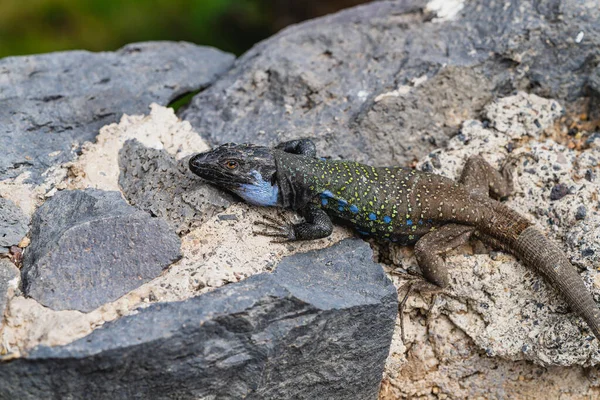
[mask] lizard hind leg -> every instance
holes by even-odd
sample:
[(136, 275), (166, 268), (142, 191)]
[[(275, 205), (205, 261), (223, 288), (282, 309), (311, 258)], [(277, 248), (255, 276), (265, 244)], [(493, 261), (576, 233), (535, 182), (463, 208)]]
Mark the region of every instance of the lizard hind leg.
[(477, 196), (490, 197), (497, 199), (509, 196), (513, 191), (513, 172), (515, 165), (511, 162), (506, 162), (500, 172), (492, 166), (482, 157), (478, 155), (469, 157), (466, 162), (459, 181), (473, 195)]
[(456, 224), (447, 224), (436, 230), (430, 232), (423, 236), (415, 245), (415, 255), (419, 266), (425, 280), (412, 278), (398, 289), (399, 292), (406, 290), (402, 300), (399, 303), (399, 314), (401, 326), (402, 339), (405, 343), (404, 332), (404, 325), (403, 312), (409, 295), (414, 292), (433, 294), (443, 293), (449, 282), (448, 273), (442, 255), (459, 246), (468, 242), (475, 229), (474, 227)]
[(441, 288), (445, 288), (449, 284), (448, 272), (442, 255), (455, 248), (467, 243), (475, 230), (475, 227), (457, 224), (448, 224), (442, 226), (438, 229), (430, 232), (423, 236), (415, 245), (415, 255), (419, 266), (426, 280), (436, 285)]

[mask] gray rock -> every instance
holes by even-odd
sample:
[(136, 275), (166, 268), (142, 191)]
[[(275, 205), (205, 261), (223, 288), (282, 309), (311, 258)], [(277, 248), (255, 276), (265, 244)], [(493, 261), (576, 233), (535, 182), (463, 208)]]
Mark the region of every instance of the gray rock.
[(357, 239), (344, 241), (328, 249), (295, 255), (284, 259), (274, 274), (261, 274), (183, 302), (155, 304), (132, 315), (107, 324), (86, 337), (68, 345), (54, 348), (38, 347), (25, 358), (7, 362), (0, 366), (0, 398), (38, 399), (51, 394), (61, 398), (127, 399), (135, 398), (177, 399), (376, 399), (395, 323), (397, 308), (397, 292), (378, 264), (372, 262), (372, 252), (366, 243)]
[(171, 231), (167, 223), (127, 204), (118, 192), (108, 192), (93, 189), (59, 192), (37, 210), (32, 219), (31, 244), (25, 253), (22, 271), (23, 290), (26, 295), (55, 310), (73, 309), (88, 312), (105, 303), (116, 299), (159, 275), (162, 270), (180, 257), (180, 241), (177, 235)]
[(193, 175), (189, 170), (188, 163), (189, 157), (178, 161), (164, 150), (159, 150), (146, 147), (137, 140), (128, 140), (123, 146), (119, 153), (119, 164), (121, 171), (119, 178), (119, 184), (127, 200), (132, 204), (156, 216), (166, 219), (178, 233), (187, 233), (193, 227), (202, 223), (231, 204), (233, 198), (225, 192), (203, 182)]
[[(195, 97), (190, 107), (180, 114), (213, 144), (235, 141), (273, 144), (282, 140), (304, 136), (316, 137), (320, 154), (379, 164), (406, 164), (425, 155), (457, 131), (462, 121), (478, 116), (483, 106), (495, 96), (511, 94), (516, 90), (526, 90), (545, 97), (571, 101), (587, 94), (589, 85), (595, 85), (599, 69), (594, 70), (600, 39), (597, 23), (600, 18), (600, 9), (595, 2), (565, 1), (540, 2), (535, 0), (488, 1), (480, 0), (464, 2), (464, 7), (455, 20), (433, 21), (431, 13), (422, 12), (427, 0), (376, 1), (375, 2), (288, 28), (256, 46), (239, 59), (231, 71), (212, 86)], [(576, 43), (579, 32), (585, 33), (580, 43)]]
[(115, 52), (92, 53), (85, 51), (72, 51), (21, 57), (10, 57), (0, 60), (0, 148), (2, 152), (0, 159), (0, 178), (11, 178), (27, 170), (33, 172), (32, 181), (41, 181), (40, 173), (49, 167), (72, 159), (79, 144), (93, 140), (101, 126), (118, 121), (123, 113), (133, 114), (146, 113), (150, 104), (154, 102), (164, 105), (181, 95), (207, 86), (230, 67), (233, 61), (233, 56), (214, 49), (183, 42), (148, 42), (130, 44)]
[(6, 308), (8, 291), (11, 281), (18, 279), (19, 275), (19, 270), (13, 263), (8, 260), (4, 258), (0, 258), (0, 331), (4, 321), (4, 313)]
[(17, 245), (23, 237), (27, 234), (29, 219), (19, 207), (10, 200), (6, 199), (0, 197), (0, 253), (7, 253), (9, 248), (14, 245)]

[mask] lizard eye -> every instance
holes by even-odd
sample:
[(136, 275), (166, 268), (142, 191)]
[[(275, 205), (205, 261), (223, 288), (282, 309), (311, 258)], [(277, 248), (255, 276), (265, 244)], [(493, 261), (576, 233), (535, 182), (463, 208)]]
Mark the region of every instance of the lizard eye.
[(232, 170), (238, 167), (238, 162), (234, 160), (228, 160), (225, 162), (225, 166), (229, 169), (233, 169)]

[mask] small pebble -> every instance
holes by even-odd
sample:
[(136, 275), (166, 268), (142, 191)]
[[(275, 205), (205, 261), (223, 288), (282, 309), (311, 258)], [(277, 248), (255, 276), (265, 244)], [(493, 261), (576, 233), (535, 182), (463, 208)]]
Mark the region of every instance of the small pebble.
[(575, 216), (576, 220), (584, 220), (587, 214), (587, 210), (585, 206), (581, 205), (577, 208), (576, 214)]
[(427, 162), (422, 165), (421, 170), (423, 172), (433, 172), (433, 167), (431, 163), (429, 162)]
[(554, 201), (555, 200), (559, 200), (566, 196), (568, 193), (569, 195), (569, 189), (567, 185), (562, 183), (554, 186), (551, 191), (550, 195), (550, 199)]
[(28, 246), (31, 242), (31, 240), (26, 236), (18, 243), (18, 247), (20, 248), (24, 248)]
[(590, 169), (587, 169), (585, 173), (585, 179), (591, 182), (593, 182), (595, 180), (595, 176), (594, 172)]
[(583, 257), (589, 257), (593, 256), (595, 252), (594, 251), (593, 249), (587, 248), (589, 249), (584, 249), (581, 254), (582, 254)]

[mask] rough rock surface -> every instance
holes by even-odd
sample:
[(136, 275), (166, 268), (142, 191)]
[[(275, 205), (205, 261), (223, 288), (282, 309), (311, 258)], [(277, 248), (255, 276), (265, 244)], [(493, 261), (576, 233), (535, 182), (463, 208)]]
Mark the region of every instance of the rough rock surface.
[[(406, 343), (396, 331), (386, 372), (386, 382), (381, 399), (437, 395), (455, 397), (536, 397), (541, 387), (550, 399), (569, 392), (575, 398), (597, 395), (600, 385), (597, 372), (587, 376), (583, 367), (600, 364), (599, 345), (582, 319), (570, 311), (559, 294), (538, 275), (506, 253), (475, 254), (466, 246), (447, 255), (446, 261), (450, 271), (451, 296), (440, 295), (430, 307), (428, 297), (410, 297), (404, 317)], [(521, 93), (491, 103), (484, 109), (485, 124), (479, 121), (465, 121), (459, 134), (450, 140), (447, 148), (433, 151), (416, 167), (454, 178), (458, 177), (467, 157), (480, 154), (498, 168), (509, 155), (508, 148), (514, 154), (531, 153), (536, 159), (522, 157), (516, 171), (516, 191), (505, 204), (538, 223), (538, 227), (563, 248), (596, 298), (600, 298), (600, 275), (596, 269), (599, 263), (600, 217), (597, 200), (600, 193), (598, 182), (591, 182), (583, 176), (600, 173), (600, 147), (593, 145), (578, 149), (576, 144), (581, 138), (569, 142), (565, 125), (555, 123), (562, 115), (564, 109), (555, 101)], [(415, 269), (417, 265), (411, 250), (397, 250), (392, 256), (403, 269)], [(552, 200), (552, 189), (558, 184), (567, 185), (570, 193), (558, 200)], [(587, 210), (585, 218), (576, 218), (582, 205)], [(544, 366), (547, 372), (541, 375), (536, 365)], [(514, 382), (507, 383), (506, 376), (514, 376)], [(493, 371), (479, 376), (476, 371)], [(568, 370), (557, 366), (572, 366)], [(524, 140), (527, 135), (535, 140)]]
[[(11, 262), (4, 258), (0, 258), (0, 331), (3, 325), (4, 319), (4, 315), (9, 295), (9, 290), (15, 290), (19, 281), (19, 271), (17, 267)], [(0, 355), (2, 354), (0, 351)]]
[[(41, 305), (33, 299), (18, 295), (11, 298), (8, 306), (6, 327), (0, 334), (0, 352), (14, 357), (40, 344), (51, 346), (65, 345), (85, 336), (105, 323), (136, 312), (136, 309), (150, 303), (180, 301), (234, 282), (238, 282), (252, 275), (272, 270), (283, 257), (299, 252), (304, 252), (329, 246), (352, 234), (346, 228), (335, 225), (332, 236), (320, 240), (281, 245), (273, 245), (267, 238), (253, 235), (256, 221), (263, 220), (264, 214), (278, 219), (282, 214), (289, 219), (298, 218), (292, 213), (283, 213), (274, 209), (252, 207), (243, 203), (236, 203), (182, 237), (182, 259), (172, 265), (159, 276), (115, 300), (87, 313), (72, 310), (56, 311)], [(208, 148), (187, 122), (177, 120), (172, 109), (153, 104), (149, 115), (124, 116), (118, 124), (103, 127), (96, 143), (83, 145), (83, 153), (78, 159), (64, 167), (63, 180), (47, 179), (55, 188), (75, 190), (90, 187), (106, 190), (119, 190), (118, 152), (126, 140), (134, 139), (157, 150), (163, 149), (179, 161), (195, 151), (202, 151)], [(27, 193), (31, 185), (15, 183), (4, 187), (6, 194)], [(29, 194), (43, 193), (38, 187)], [(32, 202), (15, 197), (22, 204)]]
[[(598, 74), (597, 50), (600, 45), (600, 9), (595, 1), (488, 1), (442, 1), (402, 0), (398, 1), (379, 1), (290, 27), (256, 46), (237, 60), (233, 69), (215, 84), (195, 97), (190, 107), (181, 114), (212, 144), (234, 141), (269, 144), (301, 136), (316, 137), (320, 154), (386, 165), (406, 164), (423, 156), (454, 134), (464, 120), (478, 116), (484, 105), (497, 96), (506, 96), (518, 89), (561, 100), (571, 101), (587, 94), (589, 85)], [(441, 5), (455, 11), (445, 10), (442, 19), (431, 9)]]
[(10, 200), (0, 197), (0, 253), (7, 253), (10, 247), (18, 244), (28, 231), (28, 225), (29, 219), (17, 205)]
[(180, 240), (169, 228), (165, 221), (138, 210), (126, 203), (118, 192), (106, 192), (95, 189), (89, 189), (84, 191), (67, 191), (59, 192), (36, 211), (32, 221), (31, 245), (25, 255), (22, 272), (24, 293), (45, 305), (56, 310), (74, 309), (86, 312), (115, 299), (157, 276), (169, 265), (180, 258)]
[(0, 386), (0, 398), (36, 399), (48, 395), (116, 399), (138, 397), (166, 398), (327, 399), (375, 399), (378, 393), (384, 361), (387, 355), (397, 309), (396, 290), (379, 266), (372, 261), (372, 252), (365, 242), (355, 239), (344, 241), (326, 250), (295, 255), (284, 259), (273, 274), (261, 274), (241, 282), (183, 302), (156, 304), (105, 326), (83, 339), (62, 347), (38, 347), (25, 358), (6, 363), (0, 370), (0, 382), (11, 382)]
[(83, 142), (93, 140), (101, 126), (117, 121), (123, 113), (144, 113), (151, 102), (157, 102), (165, 105), (182, 94), (207, 86), (230, 67), (234, 57), (215, 49), (182, 42), (146, 42), (130, 44), (115, 52), (93, 53), (82, 51), (73, 51), (21, 57), (8, 57), (0, 60), (0, 148), (2, 152), (0, 159), (0, 178), (11, 178), (29, 170), (32, 174), (30, 178), (37, 182), (41, 180), (40, 174), (49, 167), (73, 159), (76, 155), (75, 151)]
[(190, 229), (203, 223), (220, 211), (224, 211), (234, 198), (225, 192), (203, 182), (191, 173), (188, 166), (189, 156), (178, 161), (166, 151), (146, 147), (134, 138), (124, 143), (119, 155), (119, 164), (121, 171), (119, 182), (122, 191), (129, 203), (156, 216), (166, 219), (178, 233), (188, 233)]
[[(317, 136), (320, 154), (384, 164), (403, 164), (420, 157), (419, 168), (456, 177), (468, 155), (480, 153), (498, 167), (509, 152), (533, 152), (539, 161), (523, 160), (518, 166), (517, 190), (507, 204), (536, 221), (544, 232), (559, 242), (598, 299), (600, 280), (597, 271), (600, 239), (598, 215), (599, 136), (580, 131), (560, 113), (583, 95), (598, 101), (598, 9), (594, 1), (434, 1), (427, 8), (454, 6), (432, 15), (421, 1), (383, 1), (289, 28), (258, 46), (239, 60), (233, 71), (197, 97), (185, 115), (212, 144), (231, 140), (269, 143), (297, 136)], [(133, 382), (170, 385), (179, 381), (182, 390), (190, 389), (198, 370), (187, 352), (201, 347), (201, 341), (186, 342), (188, 332), (200, 332), (201, 299), (221, 298), (265, 277), (242, 280), (253, 274), (272, 270), (286, 254), (329, 246), (350, 233), (337, 225), (332, 237), (312, 242), (277, 245), (253, 234), (253, 223), (264, 215), (281, 216), (278, 212), (236, 203), (182, 237), (183, 258), (154, 279), (88, 313), (52, 310), (18, 293), (10, 293), (0, 337), (0, 352), (7, 358), (29, 357), (0, 365), (0, 389), (36, 397), (35, 389), (52, 387), (62, 395), (86, 379), (101, 388), (110, 381), (108, 393), (118, 397)], [(544, 280), (505, 253), (475, 254), (466, 246), (446, 256), (451, 272), (450, 295), (439, 295), (430, 307), (427, 296), (410, 295), (403, 317), (406, 341), (401, 336), (397, 319), (380, 398), (538, 398), (598, 398), (600, 379), (597, 370), (598, 344), (581, 321)], [(103, 127), (96, 143), (83, 145), (81, 157), (47, 175), (44, 185), (33, 186), (23, 173), (9, 183), (0, 180), (0, 196), (10, 199), (30, 215), (38, 202), (53, 195), (56, 189), (93, 187), (118, 191), (118, 152), (126, 139), (135, 138), (147, 147), (163, 150), (180, 162), (189, 154), (207, 147), (187, 122), (177, 122), (171, 111), (154, 105), (149, 116), (124, 116), (119, 123)], [(216, 316), (229, 335), (239, 335), (247, 299), (242, 296), (227, 311)], [(390, 251), (400, 270), (417, 268), (411, 249), (403, 248)], [(155, 352), (173, 365), (171, 370), (149, 363), (133, 364)], [(218, 345), (206, 351), (222, 369), (240, 360), (216, 357)], [(151, 207), (164, 199), (147, 187), (142, 198)], [(555, 98), (558, 102), (524, 94), (512, 96), (516, 88)], [(149, 163), (167, 158), (147, 148), (143, 153)], [(268, 324), (290, 322), (284, 308)], [(144, 386), (140, 392), (143, 398), (158, 386)], [(447, 143), (446, 150), (429, 152), (434, 146)], [(337, 362), (346, 362), (347, 352), (339, 351)], [(334, 366), (316, 378), (337, 373)], [(183, 354), (188, 363), (177, 363), (176, 356)], [(270, 343), (258, 334), (254, 343)], [(149, 378), (135, 379), (153, 371), (160, 371)], [(595, 118), (592, 107), (583, 119)], [(274, 382), (281, 375), (263, 374)], [(189, 298), (209, 291), (208, 297)], [(234, 383), (240, 377), (224, 375)], [(184, 301), (168, 305), (150, 303)], [(403, 282), (394, 275), (397, 287)], [(263, 365), (278, 369), (277, 363)]]

